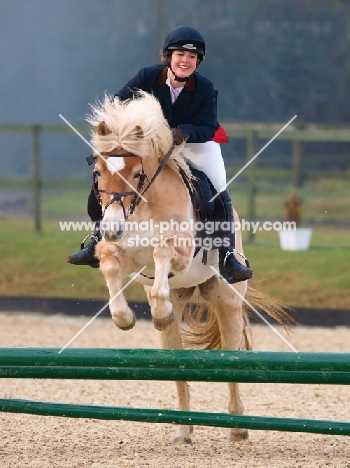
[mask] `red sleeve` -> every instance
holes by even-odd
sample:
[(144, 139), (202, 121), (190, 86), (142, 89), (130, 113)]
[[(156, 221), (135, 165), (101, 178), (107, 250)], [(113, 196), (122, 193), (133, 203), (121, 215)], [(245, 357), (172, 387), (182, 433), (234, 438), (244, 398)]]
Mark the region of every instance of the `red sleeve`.
[(223, 127), (219, 126), (215, 133), (213, 139), (212, 137), (212, 141), (219, 143), (228, 143), (229, 140), (227, 135)]

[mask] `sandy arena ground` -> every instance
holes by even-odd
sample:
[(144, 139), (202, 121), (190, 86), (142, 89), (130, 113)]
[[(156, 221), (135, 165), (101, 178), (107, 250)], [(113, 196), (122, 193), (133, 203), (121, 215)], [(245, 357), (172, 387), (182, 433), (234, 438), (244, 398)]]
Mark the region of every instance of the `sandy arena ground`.
[[(173, 425), (47, 417), (1, 413), (0, 467), (5, 468), (35, 467), (40, 468), (80, 468), (84, 467), (99, 468), (109, 467), (118, 468), (140, 467), (175, 468), (238, 467), (271, 468), (298, 467), (319, 468), (323, 467), (350, 468), (350, 437), (259, 431), (250, 431), (250, 440), (230, 443), (228, 437), (228, 429), (201, 427), (195, 427), (192, 445), (173, 446), (172, 439), (177, 428)], [(168, 382), (24, 380), (2, 379), (0, 397), (19, 398), (46, 401), (155, 408), (176, 408), (175, 384)], [(246, 414), (317, 419), (350, 420), (350, 388), (345, 386), (269, 384), (241, 384)], [(85, 317), (73, 318), (26, 313), (0, 313), (0, 346), (63, 347), (89, 320)], [(156, 335), (150, 322), (139, 321), (133, 330), (126, 332), (118, 330), (109, 319), (97, 319), (73, 342), (72, 347), (158, 347)], [(328, 329), (299, 327), (290, 335), (277, 328), (299, 351), (327, 351), (350, 352), (350, 328), (342, 327)], [(226, 412), (227, 400), (227, 385), (219, 383), (191, 383), (192, 409), (200, 411)], [(287, 346), (266, 326), (254, 325), (253, 329), (254, 349), (288, 351)]]

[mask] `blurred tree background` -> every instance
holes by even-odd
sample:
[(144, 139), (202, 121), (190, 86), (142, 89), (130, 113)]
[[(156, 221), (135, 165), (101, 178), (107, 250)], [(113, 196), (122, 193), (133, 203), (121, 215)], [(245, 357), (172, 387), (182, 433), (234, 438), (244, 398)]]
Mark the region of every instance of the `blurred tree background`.
[[(24, 123), (63, 124), (58, 114), (64, 115), (74, 126), (84, 123), (84, 116), (89, 110), (88, 103), (100, 98), (104, 92), (115, 93), (142, 67), (159, 61), (159, 52), (166, 34), (173, 26), (189, 23), (201, 31), (207, 42), (207, 57), (199, 71), (209, 77), (219, 91), (219, 120), (230, 120), (266, 122), (286, 122), (297, 113), (299, 122), (345, 124), (350, 121), (350, 2), (345, 0), (222, 0), (215, 2), (208, 0), (127, 0), (105, 0), (101, 2), (90, 0), (67, 0), (47, 2), (43, 0), (0, 2), (0, 60), (1, 64), (0, 87), (0, 123)], [(45, 178), (79, 177), (85, 174), (81, 158), (86, 154), (86, 146), (76, 138), (46, 136), (42, 143), (45, 156), (43, 168)], [(0, 135), (2, 148), (0, 159), (3, 168), (2, 177), (25, 177), (30, 170), (29, 155), (22, 149), (31, 146), (27, 136)], [(239, 145), (224, 147), (225, 158), (229, 159), (239, 152)], [(326, 151), (349, 152), (344, 146), (331, 146)], [(342, 170), (348, 168), (348, 157), (338, 159)], [(274, 147), (277, 154), (288, 152), (282, 145)], [(69, 174), (65, 171), (68, 154), (71, 167)], [(283, 163), (283, 158), (279, 157), (267, 164)], [(8, 165), (8, 157), (16, 161), (14, 165)]]

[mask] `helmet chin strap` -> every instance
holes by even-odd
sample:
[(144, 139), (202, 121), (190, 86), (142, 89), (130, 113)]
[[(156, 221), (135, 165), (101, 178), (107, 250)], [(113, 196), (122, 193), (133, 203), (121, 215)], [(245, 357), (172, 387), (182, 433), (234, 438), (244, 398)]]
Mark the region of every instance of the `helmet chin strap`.
[(184, 78), (178, 77), (172, 69), (170, 65), (169, 64), (169, 69), (170, 69), (174, 76), (175, 81), (186, 83), (188, 82), (188, 81), (192, 75), (192, 74), (188, 77)]

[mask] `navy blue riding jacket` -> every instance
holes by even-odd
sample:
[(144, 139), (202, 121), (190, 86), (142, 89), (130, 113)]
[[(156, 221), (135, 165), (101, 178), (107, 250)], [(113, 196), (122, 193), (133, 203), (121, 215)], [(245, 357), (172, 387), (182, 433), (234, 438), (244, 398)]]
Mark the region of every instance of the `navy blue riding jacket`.
[(210, 80), (196, 72), (192, 75), (180, 93), (174, 104), (171, 103), (170, 88), (166, 83), (168, 67), (164, 67), (164, 65), (155, 65), (142, 69), (116, 94), (122, 101), (133, 97), (133, 93), (139, 89), (152, 94), (159, 100), (161, 106), (165, 117), (171, 128), (178, 127), (183, 133), (188, 143), (202, 143), (211, 140), (218, 127), (217, 118), (217, 94)]

